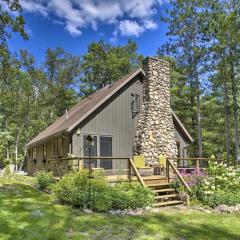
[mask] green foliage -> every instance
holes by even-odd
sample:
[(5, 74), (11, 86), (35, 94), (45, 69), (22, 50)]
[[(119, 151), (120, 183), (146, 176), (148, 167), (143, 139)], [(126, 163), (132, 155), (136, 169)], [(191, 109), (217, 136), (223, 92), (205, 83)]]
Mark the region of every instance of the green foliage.
[(234, 205), (240, 204), (240, 193), (239, 188), (236, 192), (228, 191), (218, 190), (213, 193), (214, 194), (208, 195), (203, 195), (203, 198), (202, 196), (201, 201), (202, 203), (211, 207), (216, 207), (222, 204), (232, 206), (236, 206)]
[(87, 207), (96, 211), (105, 212), (111, 209), (135, 209), (141, 207), (152, 205), (154, 197), (152, 191), (148, 189), (143, 187), (138, 183), (118, 183), (114, 185), (109, 185), (103, 177), (98, 175), (91, 179), (90, 188), (90, 193), (89, 190), (89, 186), (88, 171), (86, 171), (70, 173), (71, 174), (66, 175), (57, 183), (53, 185), (53, 191), (56, 197), (60, 202), (64, 204), (68, 204), (75, 207), (81, 208), (85, 208)]
[[(24, 28), (25, 22), (23, 16), (21, 15), (22, 9), (19, 0), (5, 0), (1, 1), (4, 2), (5, 6), (7, 9), (4, 8), (3, 3), (1, 3), (0, 8), (0, 17), (1, 21), (0, 32), (0, 38), (1, 46), (5, 45), (7, 40), (7, 39), (11, 37), (11, 31), (14, 32), (19, 32), (21, 36), (25, 39), (27, 39), (28, 38), (26, 32), (25, 34)], [(0, 56), (2, 52), (1, 53), (2, 48), (0, 48)]]
[(240, 183), (240, 178), (239, 169), (235, 169), (222, 164), (218, 164), (211, 161), (207, 169), (207, 175), (203, 178), (199, 178), (196, 182), (194, 186), (192, 186), (192, 197), (193, 197), (199, 200), (204, 204), (213, 207), (215, 207), (221, 204), (232, 205), (240, 204), (240, 193), (239, 189)]
[(11, 170), (9, 165), (7, 166), (3, 169), (3, 173), (2, 173), (4, 177), (6, 177), (10, 175), (11, 174)]
[(53, 182), (53, 176), (52, 172), (38, 171), (35, 175), (37, 184), (39, 188), (43, 190), (44, 189), (48, 189)]
[(136, 43), (130, 40), (128, 41), (127, 45), (123, 46), (113, 46), (108, 44), (101, 40), (102, 41), (90, 43), (88, 47), (88, 52), (83, 56), (83, 60), (81, 68), (82, 72), (81, 81), (81, 95), (88, 95), (97, 89), (99, 89), (109, 84), (111, 84), (125, 75), (131, 72), (131, 70), (141, 65), (142, 56), (141, 56), (136, 53), (137, 49)]

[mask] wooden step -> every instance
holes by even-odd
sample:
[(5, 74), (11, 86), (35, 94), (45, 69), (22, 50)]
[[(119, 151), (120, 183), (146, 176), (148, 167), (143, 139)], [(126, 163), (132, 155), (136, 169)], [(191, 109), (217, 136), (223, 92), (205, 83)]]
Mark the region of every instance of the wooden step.
[(142, 176), (142, 178), (144, 181), (159, 180), (166, 180), (168, 179), (164, 176), (155, 175), (151, 176)]
[(158, 199), (160, 199), (171, 198), (179, 196), (176, 194), (167, 194), (165, 195), (155, 196), (156, 201)]
[(170, 183), (154, 183), (156, 182), (153, 183), (149, 182), (151, 183), (146, 183), (146, 186), (149, 187), (169, 187), (170, 185)]
[(177, 200), (172, 200), (174, 201), (160, 202), (156, 203), (152, 206), (157, 207), (166, 206), (179, 204), (183, 204), (183, 201)]
[(165, 188), (163, 189), (154, 189), (152, 190), (156, 193), (160, 193), (171, 192), (175, 192), (175, 189), (171, 188)]

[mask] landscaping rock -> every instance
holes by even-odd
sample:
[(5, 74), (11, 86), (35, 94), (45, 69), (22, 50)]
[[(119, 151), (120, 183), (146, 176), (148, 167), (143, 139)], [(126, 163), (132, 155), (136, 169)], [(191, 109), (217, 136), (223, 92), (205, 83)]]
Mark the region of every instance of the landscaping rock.
[(94, 212), (90, 209), (83, 209), (84, 212), (88, 214), (90, 214)]
[(229, 213), (238, 212), (240, 210), (239, 205), (239, 204), (235, 206), (220, 205), (214, 209), (217, 210), (215, 211)]

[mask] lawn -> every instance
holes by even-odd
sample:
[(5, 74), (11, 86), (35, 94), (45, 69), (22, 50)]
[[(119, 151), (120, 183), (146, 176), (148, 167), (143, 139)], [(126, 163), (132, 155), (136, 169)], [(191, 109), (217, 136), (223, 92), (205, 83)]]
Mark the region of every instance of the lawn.
[(234, 214), (225, 214), (207, 213), (199, 211), (181, 211), (174, 209), (163, 209), (161, 213), (142, 216), (116, 216), (105, 214), (89, 214), (83, 213), (79, 210), (64, 206), (55, 203), (51, 196), (35, 189), (30, 186), (15, 180), (7, 180), (0, 177), (0, 240), (18, 240), (22, 239), (26, 240), (33, 239), (39, 240), (86, 239), (102, 239), (106, 240), (109, 239), (113, 240), (130, 239), (138, 240), (165, 239), (179, 240), (194, 239), (198, 240), (211, 239), (240, 239), (240, 215)]

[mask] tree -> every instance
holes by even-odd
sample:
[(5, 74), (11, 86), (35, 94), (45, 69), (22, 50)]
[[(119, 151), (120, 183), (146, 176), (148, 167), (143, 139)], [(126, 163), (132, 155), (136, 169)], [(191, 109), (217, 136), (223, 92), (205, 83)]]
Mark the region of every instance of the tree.
[(203, 25), (204, 7), (202, 1), (194, 0), (188, 1), (178, 0), (176, 1), (170, 1), (172, 6), (167, 12), (168, 16), (162, 18), (163, 21), (169, 24), (169, 31), (166, 35), (170, 36), (169, 41), (158, 50), (158, 56), (167, 55), (173, 57), (184, 76), (188, 81), (191, 91), (189, 94), (192, 114), (192, 133), (198, 138), (197, 154), (200, 158), (202, 155), (202, 137), (201, 114), (201, 96), (202, 92), (201, 83), (204, 67), (203, 68), (206, 55), (206, 47), (202, 29)]
[(234, 135), (234, 156), (236, 161), (239, 160), (239, 106), (238, 102), (239, 88), (239, 64), (240, 54), (239, 50), (240, 46), (240, 33), (239, 29), (240, 23), (240, 5), (239, 1), (233, 0), (219, 0), (211, 4), (211, 12), (208, 19), (209, 24), (208, 24), (211, 28), (211, 33), (213, 40), (213, 45), (211, 49), (214, 53), (215, 58), (217, 63), (217, 73), (220, 73), (224, 78), (219, 78), (220, 82), (224, 87), (225, 109), (226, 140), (227, 156), (229, 160), (229, 153), (230, 149), (229, 144), (230, 139), (229, 126), (229, 102), (230, 104), (229, 97), (230, 99), (229, 92), (231, 88), (233, 111)]
[(82, 70), (81, 81), (80, 93), (82, 96), (91, 94), (92, 92), (105, 86), (112, 83), (128, 73), (135, 68), (141, 65), (142, 56), (141, 56), (136, 53), (137, 49), (136, 43), (130, 40), (128, 41), (127, 45), (123, 46), (112, 46), (106, 43), (102, 41), (91, 43), (88, 47), (88, 51), (83, 57), (81, 69)]
[(50, 112), (50, 118), (53, 119), (61, 115), (74, 104), (76, 103), (77, 97), (77, 93), (76, 89), (79, 84), (80, 72), (80, 65), (81, 67), (80, 57), (74, 56), (66, 52), (62, 49), (58, 47), (55, 50), (47, 49), (45, 62), (43, 63), (43, 67), (44, 77), (42, 81), (43, 86), (39, 90), (44, 98), (45, 106), (51, 107)]

